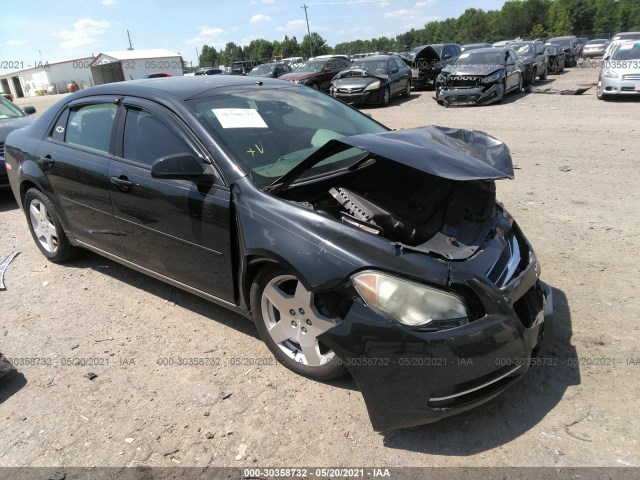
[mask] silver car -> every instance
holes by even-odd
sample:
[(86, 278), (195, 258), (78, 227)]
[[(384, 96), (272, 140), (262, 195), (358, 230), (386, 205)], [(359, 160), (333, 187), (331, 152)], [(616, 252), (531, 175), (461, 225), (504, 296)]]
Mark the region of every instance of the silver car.
[(640, 97), (640, 41), (624, 41), (613, 47), (610, 54), (606, 55), (602, 63), (597, 90), (597, 96), (599, 100), (604, 100), (615, 95), (635, 95)]

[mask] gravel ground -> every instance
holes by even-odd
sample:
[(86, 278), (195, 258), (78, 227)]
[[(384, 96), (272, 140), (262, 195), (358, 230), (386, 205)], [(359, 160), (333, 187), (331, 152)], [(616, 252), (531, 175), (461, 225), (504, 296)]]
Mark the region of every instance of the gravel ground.
[[(0, 192), (0, 257), (16, 249), (20, 252), (6, 272), (7, 291), (1, 292), (0, 351), (12, 359), (36, 358), (39, 365), (18, 365), (19, 374), (0, 384), (0, 466), (501, 466), (640, 466), (638, 402), (640, 398), (639, 306), (640, 230), (637, 149), (640, 132), (638, 101), (600, 102), (593, 88), (581, 97), (526, 93), (507, 96), (503, 104), (478, 108), (442, 108), (432, 98), (433, 92), (414, 92), (409, 99), (394, 99), (388, 107), (366, 110), (376, 119), (396, 129), (432, 124), (483, 130), (509, 144), (516, 168), (516, 180), (498, 182), (498, 197), (513, 214), (536, 249), (542, 265), (542, 278), (554, 288), (555, 339), (542, 353), (543, 365), (538, 365), (504, 397), (481, 410), (437, 424), (379, 434), (371, 428), (362, 396), (351, 378), (329, 383), (312, 382), (274, 364), (252, 323), (219, 307), (90, 253), (62, 267), (47, 262), (31, 240), (24, 217), (9, 192)], [(544, 84), (559, 89), (597, 82), (598, 69), (582, 67), (551, 78)], [(177, 366), (179, 358), (204, 358), (207, 366)], [(18, 100), (44, 110), (53, 97)], [(91, 381), (84, 376), (91, 371), (98, 376)]]

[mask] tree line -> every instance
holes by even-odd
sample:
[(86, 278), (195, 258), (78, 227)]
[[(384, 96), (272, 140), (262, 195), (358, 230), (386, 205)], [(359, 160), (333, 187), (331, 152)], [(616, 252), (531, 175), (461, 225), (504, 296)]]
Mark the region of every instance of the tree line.
[(419, 45), (447, 42), (460, 43), (491, 42), (519, 37), (526, 38), (544, 38), (571, 34), (593, 38), (607, 38), (620, 31), (640, 31), (640, 0), (511, 0), (506, 2), (500, 10), (485, 11), (481, 9), (469, 8), (460, 17), (430, 22), (420, 29), (412, 29), (393, 38), (383, 37), (339, 43), (332, 48), (318, 33), (312, 31), (311, 40), (307, 34), (299, 44), (295, 36), (279, 41), (270, 41), (263, 39), (252, 40), (247, 46), (239, 46), (232, 42), (227, 43), (224, 49), (219, 50), (204, 44), (199, 57), (200, 66), (219, 65), (229, 65), (235, 61), (250, 59), (265, 61), (275, 58), (305, 57), (327, 54), (350, 54), (372, 52), (404, 51)]

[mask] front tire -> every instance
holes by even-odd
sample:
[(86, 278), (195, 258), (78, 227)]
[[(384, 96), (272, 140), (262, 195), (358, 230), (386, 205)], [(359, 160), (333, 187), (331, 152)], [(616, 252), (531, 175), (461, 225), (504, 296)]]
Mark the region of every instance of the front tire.
[(390, 100), (390, 89), (388, 85), (384, 90), (382, 98), (380, 102), (380, 106), (386, 106), (389, 104)]
[(410, 97), (411, 91), (411, 80), (408, 80), (407, 83), (405, 90), (402, 95), (402, 96), (406, 98)]
[(546, 64), (545, 65), (544, 72), (541, 74), (539, 78), (543, 81), (547, 79), (548, 73), (548, 68)]
[(36, 244), (44, 256), (53, 263), (62, 263), (73, 257), (77, 250), (72, 246), (59, 220), (58, 214), (53, 204), (48, 197), (37, 189), (32, 188), (28, 190), (24, 198), (23, 204), (27, 218), (29, 229)]
[(334, 379), (343, 375), (347, 371), (334, 352), (316, 338), (336, 325), (336, 321), (319, 312), (314, 303), (314, 294), (305, 288), (304, 284), (295, 276), (279, 267), (274, 266), (262, 270), (255, 279), (250, 292), (251, 310), (260, 336), (277, 360), (292, 371), (301, 375), (322, 381)]
[(600, 100), (604, 101), (608, 100), (608, 96), (605, 94), (600, 85), (598, 85), (596, 91), (596, 95), (598, 100)]

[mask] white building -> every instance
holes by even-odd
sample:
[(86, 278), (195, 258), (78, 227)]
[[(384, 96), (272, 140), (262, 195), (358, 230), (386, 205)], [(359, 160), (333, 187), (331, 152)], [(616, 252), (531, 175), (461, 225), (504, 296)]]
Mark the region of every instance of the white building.
[(7, 74), (0, 75), (0, 90), (4, 93), (10, 93), (16, 98), (41, 95), (45, 93), (53, 94), (68, 92), (68, 83), (75, 82), (82, 88), (86, 88), (94, 84), (89, 65), (94, 59), (92, 56), (78, 59), (52, 63), (40, 63), (36, 66)]
[(53, 63), (40, 64), (36, 66), (6, 74), (0, 75), (0, 92), (12, 94), (14, 98), (18, 98), (48, 94), (66, 93), (71, 82), (77, 83), (80, 88), (87, 88), (96, 85), (120, 81), (139, 79), (154, 73), (165, 73), (175, 76), (183, 76), (183, 61), (180, 54), (169, 50), (161, 49), (149, 49), (147, 50), (130, 50), (102, 52), (97, 57), (89, 57)]
[(128, 50), (101, 52), (89, 65), (93, 79), (95, 85), (143, 78), (147, 75), (155, 73), (164, 73), (174, 76), (183, 76), (183, 61), (180, 54), (169, 50), (161, 49), (150, 49), (146, 50)]

